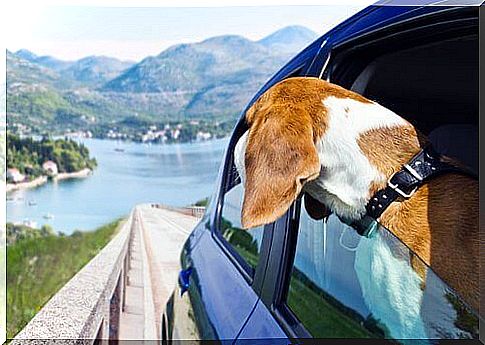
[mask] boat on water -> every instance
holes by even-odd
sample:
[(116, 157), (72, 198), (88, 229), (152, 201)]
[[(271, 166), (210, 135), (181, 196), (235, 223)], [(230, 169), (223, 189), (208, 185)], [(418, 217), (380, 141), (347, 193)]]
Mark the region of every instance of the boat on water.
[(29, 206), (33, 206), (37, 205), (37, 202), (33, 200), (29, 200), (28, 203)]
[(44, 214), (43, 217), (45, 219), (53, 219), (54, 217), (54, 215), (50, 213), (46, 213), (48, 214)]
[(119, 148), (115, 148), (114, 151), (119, 152), (124, 152), (125, 150), (126, 149)]

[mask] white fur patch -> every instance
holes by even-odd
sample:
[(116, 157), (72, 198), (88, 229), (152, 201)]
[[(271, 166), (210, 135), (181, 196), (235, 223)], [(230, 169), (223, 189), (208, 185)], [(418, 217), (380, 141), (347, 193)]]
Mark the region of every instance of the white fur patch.
[(234, 163), (239, 175), (241, 179), (242, 184), (244, 185), (245, 179), (245, 155), (249, 131), (246, 131), (239, 139), (235, 146), (234, 153)]
[(339, 215), (353, 219), (359, 218), (364, 214), (369, 195), (369, 188), (373, 181), (380, 182), (386, 178), (369, 161), (360, 148), (357, 141), (360, 135), (372, 129), (408, 125), (406, 121), (391, 111), (375, 103), (365, 103), (350, 99), (331, 96), (321, 101), (327, 109), (328, 119), (328, 127), (322, 138), (317, 143), (317, 149), (322, 169), (320, 176), (317, 180), (308, 184), (305, 188), (311, 195), (319, 200)]

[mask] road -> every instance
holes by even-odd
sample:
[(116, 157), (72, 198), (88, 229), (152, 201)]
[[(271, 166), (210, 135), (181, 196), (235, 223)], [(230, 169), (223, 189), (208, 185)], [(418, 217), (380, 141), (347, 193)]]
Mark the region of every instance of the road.
[(136, 206), (133, 212), (134, 218), (134, 228), (131, 249), (132, 253), (128, 273), (128, 283), (126, 289), (125, 306), (120, 319), (120, 340), (153, 339), (160, 339), (159, 328), (161, 313), (177, 282), (179, 270), (179, 259), (182, 246), (199, 219), (194, 217), (146, 204)]

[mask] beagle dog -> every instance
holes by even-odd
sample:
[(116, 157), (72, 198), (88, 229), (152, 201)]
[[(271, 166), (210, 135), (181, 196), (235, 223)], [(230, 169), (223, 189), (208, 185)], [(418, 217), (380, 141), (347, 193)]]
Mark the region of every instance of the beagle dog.
[[(250, 128), (237, 142), (234, 155), (234, 161), (245, 187), (241, 222), (245, 229), (272, 222), (284, 214), (302, 191), (323, 204), (327, 215), (332, 212), (342, 219), (357, 221), (366, 215), (369, 203), (375, 194), (387, 187), (391, 177), (410, 161), (428, 144), (428, 140), (407, 121), (390, 110), (358, 94), (317, 78), (298, 77), (287, 79), (275, 85), (263, 94), (248, 110), (244, 116)], [(475, 310), (479, 310), (479, 282), (478, 277), (479, 241), (478, 180), (457, 171), (439, 175), (427, 181), (410, 195), (397, 197), (379, 217), (378, 221), (395, 235), (429, 266)], [(450, 159), (449, 164), (459, 165)]]

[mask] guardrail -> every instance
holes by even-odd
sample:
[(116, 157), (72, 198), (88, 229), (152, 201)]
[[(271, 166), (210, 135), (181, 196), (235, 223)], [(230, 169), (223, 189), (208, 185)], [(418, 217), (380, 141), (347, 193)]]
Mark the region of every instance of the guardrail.
[(204, 214), (206, 209), (205, 207), (197, 206), (177, 207), (161, 204), (152, 204), (152, 208), (153, 207), (170, 210), (171, 211), (177, 212), (191, 216), (200, 219), (202, 218)]
[(100, 343), (99, 339), (110, 340), (118, 339), (119, 331), (119, 321), (124, 302), (127, 272), (131, 254), (130, 249), (130, 244), (133, 233), (133, 211), (118, 233), (102, 250), (65, 285), (59, 290), (13, 340), (10, 344), (21, 345), (30, 342), (65, 340), (71, 343), (79, 343), (85, 345)]

